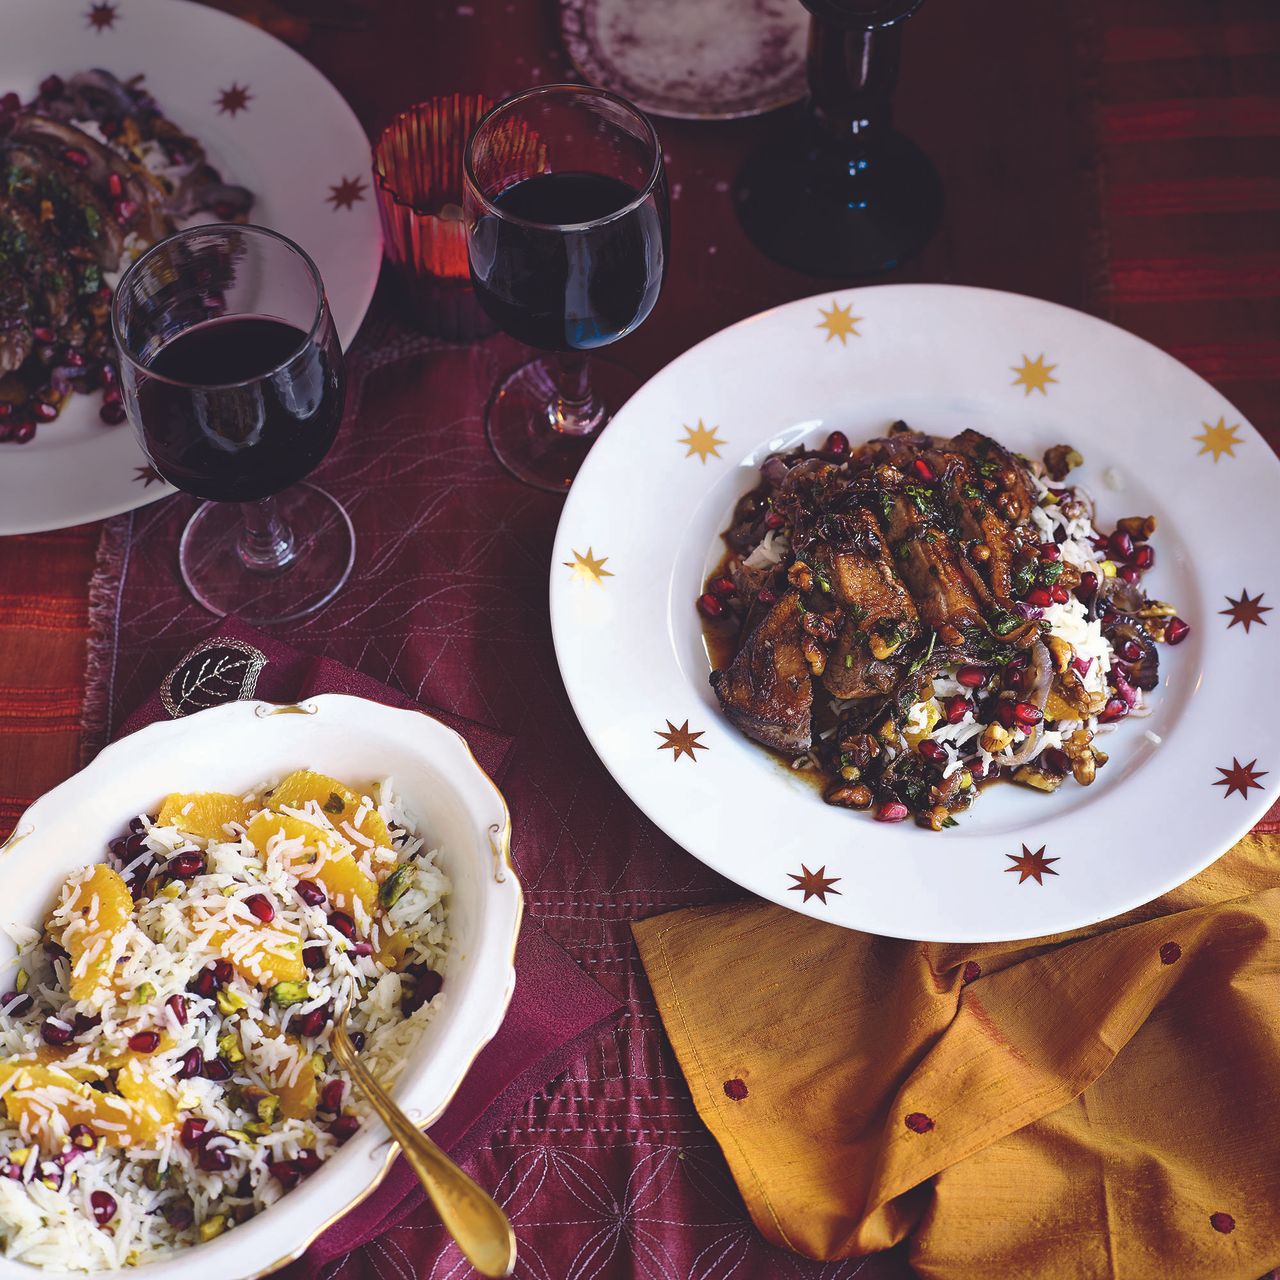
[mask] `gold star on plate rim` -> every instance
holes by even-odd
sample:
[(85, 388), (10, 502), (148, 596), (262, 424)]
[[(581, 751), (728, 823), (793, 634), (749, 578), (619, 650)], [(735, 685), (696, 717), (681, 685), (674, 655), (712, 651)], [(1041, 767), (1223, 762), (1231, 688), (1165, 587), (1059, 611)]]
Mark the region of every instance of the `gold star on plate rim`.
[(815, 327), (825, 329), (827, 334), (826, 343), (838, 338), (842, 345), (846, 345), (849, 336), (861, 336), (856, 326), (865, 317), (853, 315), (851, 306), (841, 306), (833, 297), (829, 311), (819, 307), (819, 313), (823, 318)]
[(603, 578), (616, 575), (603, 567), (610, 557), (604, 556), (598, 558), (594, 557), (593, 547), (589, 546), (585, 555), (577, 550), (572, 550), (573, 560), (562, 564), (571, 569), (574, 579), (591, 582), (603, 586)]
[(826, 906), (826, 894), (841, 896), (841, 891), (833, 887), (843, 877), (825, 877), (825, 864), (813, 872), (802, 862), (802, 874), (787, 873), (796, 883), (788, 887), (788, 891), (799, 891), (803, 893), (802, 905), (812, 897), (817, 897), (822, 904)]
[(344, 177), (339, 184), (330, 186), (330, 195), (326, 198), (335, 211), (342, 209), (351, 209), (357, 201), (364, 201), (365, 182), (360, 177), (348, 178)]
[(145, 490), (152, 482), (164, 483), (163, 478), (154, 467), (149, 465), (134, 467), (134, 482), (142, 482)]
[(671, 720), (666, 719), (667, 731), (656, 730), (654, 734), (666, 740), (658, 745), (657, 750), (673, 750), (673, 762), (678, 761), (682, 755), (687, 755), (692, 761), (697, 762), (695, 750), (709, 750), (707, 746), (698, 741), (706, 731), (690, 731), (688, 718), (678, 729)]
[(1034, 879), (1037, 884), (1042, 884), (1044, 875), (1058, 875), (1049, 864), (1061, 860), (1056, 857), (1045, 857), (1045, 846), (1041, 846), (1037, 851), (1033, 852), (1023, 843), (1021, 855), (1005, 855), (1014, 865), (1004, 869), (1005, 872), (1019, 872), (1019, 885), (1028, 879)]
[(1214, 781), (1213, 785), (1225, 787), (1224, 799), (1236, 793), (1247, 799), (1250, 788), (1262, 790), (1263, 786), (1257, 779), (1267, 775), (1268, 771), (1255, 770), (1256, 758), (1243, 765), (1233, 755), (1233, 764), (1231, 769), (1215, 766), (1222, 777)]
[(107, 29), (114, 29), (114, 25), (119, 13), (118, 7), (111, 2), (93, 3), (85, 13), (86, 24), (100, 34)]
[(687, 446), (686, 457), (697, 456), (705, 466), (708, 457), (721, 457), (719, 449), (728, 442), (718, 437), (718, 427), (707, 428), (699, 417), (695, 428), (682, 423), (687, 436), (676, 443)]
[(229, 88), (218, 91), (219, 95), (214, 104), (218, 107), (219, 114), (227, 114), (234, 118), (239, 112), (248, 110), (248, 104), (254, 95), (249, 91), (248, 86), (241, 85), (233, 81)]
[(1239, 600), (1226, 595), (1230, 608), (1219, 611), (1220, 614), (1230, 616), (1232, 620), (1228, 625), (1228, 630), (1238, 625), (1242, 625), (1246, 634), (1254, 623), (1263, 626), (1267, 625), (1266, 621), (1261, 615), (1266, 612), (1272, 611), (1272, 607), (1261, 603), (1265, 596), (1264, 592), (1255, 597), (1251, 597), (1243, 587)]
[(1238, 425), (1227, 426), (1224, 417), (1220, 417), (1216, 424), (1202, 422), (1204, 433), (1191, 437), (1202, 445), (1197, 456), (1211, 453), (1215, 464), (1223, 454), (1235, 458), (1234, 448), (1244, 442), (1235, 434), (1239, 429)]
[(1045, 356), (1042, 351), (1033, 361), (1025, 352), (1022, 357), (1023, 362), (1021, 366), (1009, 366), (1016, 376), (1011, 385), (1024, 387), (1024, 395), (1029, 396), (1033, 390), (1038, 390), (1043, 395), (1047, 395), (1047, 384), (1060, 381), (1051, 375), (1058, 365), (1045, 363)]

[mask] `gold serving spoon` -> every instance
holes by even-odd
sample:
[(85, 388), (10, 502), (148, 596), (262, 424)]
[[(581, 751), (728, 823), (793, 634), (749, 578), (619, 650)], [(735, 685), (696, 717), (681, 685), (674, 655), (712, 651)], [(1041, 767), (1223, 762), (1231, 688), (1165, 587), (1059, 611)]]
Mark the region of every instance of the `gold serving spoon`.
[(330, 1043), (335, 1057), (381, 1118), (401, 1148), (448, 1231), (470, 1263), (485, 1277), (509, 1277), (514, 1267), (517, 1243), (511, 1226), (501, 1207), (426, 1135), (416, 1127), (360, 1061), (345, 1030), (346, 1011), (335, 1020)]

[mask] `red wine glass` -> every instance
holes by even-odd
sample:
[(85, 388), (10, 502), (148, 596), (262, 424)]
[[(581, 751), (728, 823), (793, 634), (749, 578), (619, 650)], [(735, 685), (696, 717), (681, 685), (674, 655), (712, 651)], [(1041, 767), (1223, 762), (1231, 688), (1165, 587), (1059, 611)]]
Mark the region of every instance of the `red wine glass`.
[(478, 300), (501, 330), (551, 355), (522, 364), (497, 387), (487, 409), (486, 430), (493, 450), (506, 469), (526, 483), (550, 491), (565, 492), (598, 432), (639, 383), (628, 371), (586, 355), (630, 333), (650, 314), (662, 285), (668, 257), (668, 201), (662, 149), (653, 126), (641, 112), (618, 96), (589, 86), (566, 84), (532, 88), (495, 106), (477, 124), (466, 149), (464, 203), (471, 277)]
[(326, 492), (302, 481), (328, 454), (342, 419), (345, 396), (344, 363), (322, 281), (314, 262), (298, 245), (276, 233), (257, 226), (205, 225), (182, 231), (157, 244), (130, 266), (116, 289), (111, 318), (120, 359), (122, 400), (153, 468), (165, 481), (205, 501), (188, 520), (179, 545), (179, 564), (183, 581), (197, 601), (216, 615), (235, 614), (254, 624), (280, 623), (308, 615), (333, 597), (347, 579), (354, 559), (354, 532), (344, 508)]

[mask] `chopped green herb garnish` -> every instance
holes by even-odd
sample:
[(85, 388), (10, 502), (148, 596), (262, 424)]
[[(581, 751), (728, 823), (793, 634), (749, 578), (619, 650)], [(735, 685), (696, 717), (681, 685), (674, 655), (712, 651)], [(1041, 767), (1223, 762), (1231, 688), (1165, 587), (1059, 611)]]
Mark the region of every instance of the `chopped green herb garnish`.
[(1042, 565), (1040, 572), (1040, 578), (1043, 584), (1050, 586), (1056, 584), (1063, 572), (1063, 565), (1060, 560)]
[(1035, 567), (1030, 561), (1021, 565), (1015, 571), (1012, 577), (1012, 585), (1015, 596), (1024, 596), (1033, 584), (1035, 573)]
[(855, 623), (860, 623), (866, 618), (867, 614), (866, 608), (856, 604), (849, 607), (848, 613), (851, 620)]
[(911, 483), (906, 486), (905, 491), (907, 495), (921, 514), (930, 514), (934, 507), (934, 498), (932, 490), (926, 486)]
[(962, 491), (965, 497), (975, 501), (981, 500), (983, 496), (982, 491), (975, 485), (971, 483), (966, 483), (963, 487)]
[(925, 652), (915, 659), (908, 670), (908, 676), (914, 675), (922, 668), (932, 655), (936, 643), (937, 635), (936, 631), (930, 633), (929, 643)]
[(844, 658), (844, 665), (845, 669), (851, 669), (853, 664), (853, 658), (852, 654), (846, 654)]
[(1006, 610), (998, 609), (993, 612), (991, 619), (992, 630), (999, 636), (1004, 636), (1015, 630), (1020, 624), (1020, 620), (1013, 614)]
[(943, 821), (941, 825), (945, 829), (957, 827), (959, 824), (957, 820), (952, 816), (948, 815)]

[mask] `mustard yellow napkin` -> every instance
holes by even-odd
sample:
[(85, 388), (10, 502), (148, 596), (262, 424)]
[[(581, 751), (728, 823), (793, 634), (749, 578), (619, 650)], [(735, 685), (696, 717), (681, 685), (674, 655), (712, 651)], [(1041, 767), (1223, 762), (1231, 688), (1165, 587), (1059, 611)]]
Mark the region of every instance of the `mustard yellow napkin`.
[(862, 1255), (910, 1238), (910, 1262), (922, 1276), (951, 1280), (1146, 1280), (1258, 1280), (1280, 1257), (1280, 837), (1248, 837), (1193, 881), (1154, 903), (1089, 931), (1030, 943), (972, 946), (901, 942), (848, 931), (757, 901), (657, 916), (633, 927), (647, 974), (700, 1114), (719, 1141), (758, 1229), (780, 1246), (820, 1260)]

